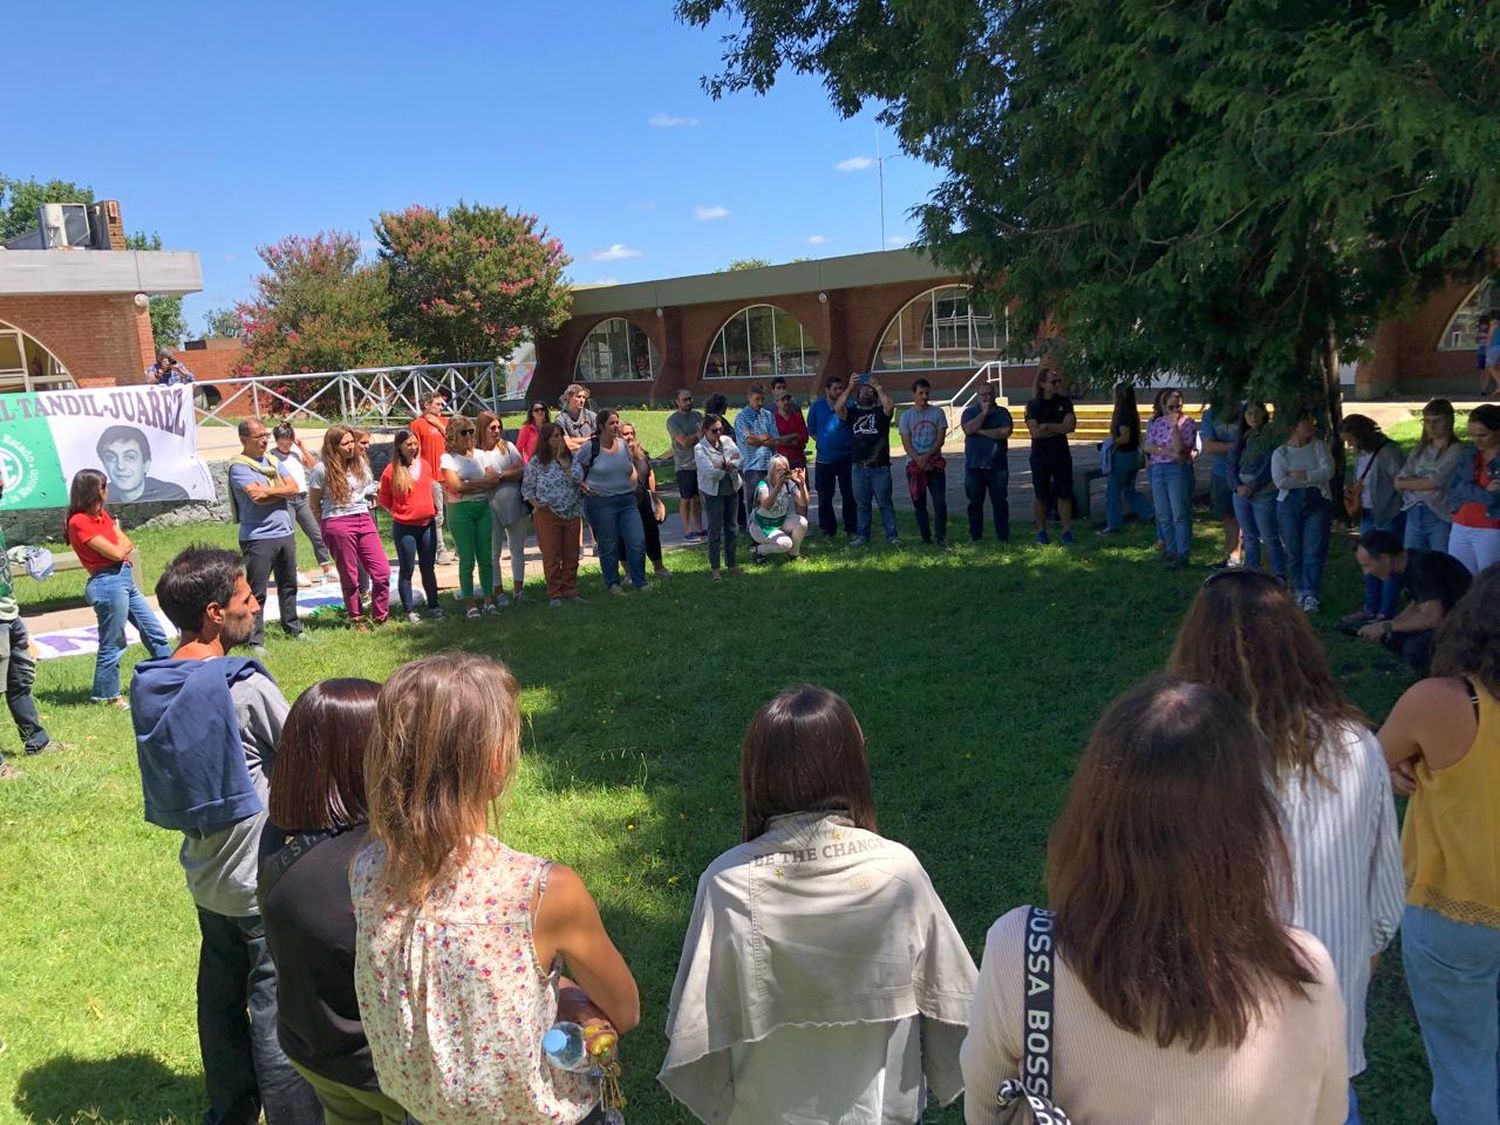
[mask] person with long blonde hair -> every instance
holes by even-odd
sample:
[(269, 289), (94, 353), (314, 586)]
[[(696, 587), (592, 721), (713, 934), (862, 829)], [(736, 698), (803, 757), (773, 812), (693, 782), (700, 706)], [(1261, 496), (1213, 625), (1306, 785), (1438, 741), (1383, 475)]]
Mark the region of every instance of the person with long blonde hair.
[(525, 461), (518, 446), (506, 440), (501, 416), (489, 411), (480, 411), (477, 420), (479, 454), (487, 467), (494, 468), (498, 484), (490, 494), (491, 526), (490, 548), (493, 574), (493, 603), (497, 609), (510, 603), (504, 585), (503, 554), (508, 548), (514, 601), (522, 601), (525, 576), (525, 544), (530, 528), (530, 514), (526, 509), (521, 490)]
[(1272, 759), (1273, 786), (1292, 863), (1293, 899), (1287, 921), (1314, 934), (1325, 945), (1336, 967), (1347, 1015), (1347, 1049), (1351, 1077), (1364, 1071), (1365, 1000), (1375, 957), (1393, 940), (1403, 912), (1404, 884), (1391, 785), (1382, 748), (1331, 673), (1318, 634), (1281, 584), (1259, 570), (1219, 571), (1205, 583), (1183, 621), (1168, 665), (1171, 674), (1220, 688), (1245, 707), (1266, 740)]
[(362, 567), (371, 579), (370, 608), (374, 624), (384, 624), (390, 610), (389, 563), (366, 497), (372, 474), (368, 460), (361, 454), (355, 429), (338, 423), (325, 431), (320, 462), (313, 469), (308, 480), (309, 504), (319, 512), (325, 542), (333, 557), (349, 619), (358, 627), (364, 622), (359, 573)]
[(422, 620), (415, 608), (412, 587), (413, 572), (420, 568), (428, 615), (436, 620), (444, 615), (439, 605), (435, 566), (438, 538), (436, 511), (431, 483), (436, 477), (436, 467), (428, 464), (421, 453), (420, 439), (409, 429), (402, 429), (394, 437), (391, 460), (382, 473), (377, 498), (379, 505), (391, 514), (393, 534), (399, 566), (397, 588), (403, 611), (413, 624)]
[(364, 762), (371, 842), (356, 856), (349, 875), (356, 922), (355, 983), (363, 1025), (382, 1090), (425, 1125), (480, 1121), (576, 1123), (596, 1119), (599, 1090), (586, 1076), (550, 1068), (543, 1057), (542, 1036), (559, 1019), (603, 1018), (622, 1034), (639, 1022), (639, 994), (629, 969), (604, 928), (597, 907), (580, 877), (568, 867), (514, 850), (490, 834), (492, 807), (505, 791), (519, 764), (521, 720), (517, 681), (504, 664), (473, 654), (450, 651), (407, 664), (393, 673), (380, 692)]

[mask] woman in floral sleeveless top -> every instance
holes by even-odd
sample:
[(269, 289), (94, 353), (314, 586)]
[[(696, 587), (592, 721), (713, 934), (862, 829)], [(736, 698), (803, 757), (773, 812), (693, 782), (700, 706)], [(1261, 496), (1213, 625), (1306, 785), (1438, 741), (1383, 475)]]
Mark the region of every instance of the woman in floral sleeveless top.
[(504, 664), (454, 651), (407, 664), (381, 690), (366, 766), (372, 842), (354, 859), (350, 880), (357, 924), (356, 991), (381, 1088), (423, 1124), (554, 1122), (567, 1125), (599, 1119), (597, 1085), (585, 1077), (549, 1068), (542, 1054), (541, 1037), (558, 1019), (606, 1018), (622, 1033), (640, 1020), (637, 987), (579, 876), (567, 868), (514, 850), (487, 834), (487, 809), (505, 788), (519, 760), (519, 712), (516, 681)]

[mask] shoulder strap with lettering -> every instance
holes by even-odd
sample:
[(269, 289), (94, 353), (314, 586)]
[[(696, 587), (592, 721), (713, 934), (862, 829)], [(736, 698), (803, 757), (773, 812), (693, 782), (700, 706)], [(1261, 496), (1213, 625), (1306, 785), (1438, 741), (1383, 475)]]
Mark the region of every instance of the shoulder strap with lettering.
[(257, 891), (262, 904), (266, 900), (280, 879), (296, 862), (320, 843), (341, 833), (343, 828), (330, 831), (314, 831), (297, 833), (287, 840), (282, 847), (262, 861), (259, 866)]
[(1030, 907), (1023, 933), (1023, 975), (1024, 1007), (1023, 1050), (1020, 1079), (1007, 1079), (998, 1090), (997, 1102), (1001, 1109), (1011, 1111), (1010, 1121), (1024, 1120), (1019, 1113), (1023, 1101), (1036, 1125), (1070, 1125), (1068, 1116), (1053, 1104), (1054, 1082), (1053, 1048), (1055, 1032), (1055, 966), (1054, 913), (1046, 908)]

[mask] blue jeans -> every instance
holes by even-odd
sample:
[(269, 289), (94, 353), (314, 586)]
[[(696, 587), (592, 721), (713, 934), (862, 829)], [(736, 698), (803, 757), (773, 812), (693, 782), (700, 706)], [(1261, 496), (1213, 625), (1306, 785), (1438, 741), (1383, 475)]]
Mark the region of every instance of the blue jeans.
[(392, 535), (398, 558), (398, 595), (404, 612), (411, 613), (414, 608), (412, 581), (414, 572), (419, 569), (428, 610), (438, 608), (438, 587), (435, 572), (435, 562), (438, 539), (436, 521), (429, 521), (424, 525), (414, 525), (392, 521)]
[(207, 1125), (256, 1125), (263, 1108), (267, 1125), (319, 1125), (325, 1116), (312, 1088), (291, 1066), (278, 1042), (276, 974), (260, 916), (228, 917), (197, 908), (201, 938), (197, 983), (197, 1018), (201, 1058), (210, 1107), (204, 1118)]
[(1500, 1105), (1497, 1095), (1497, 1062), (1500, 1058), (1500, 1007), (1497, 1003), (1497, 987), (1500, 983), (1500, 928), (1452, 921), (1434, 911), (1408, 905), (1401, 924), (1402, 957), (1407, 982), (1433, 1078), (1431, 1109), (1440, 1125), (1456, 1125), (1497, 1121)]
[(639, 588), (647, 584), (645, 573), (645, 535), (634, 491), (612, 495), (589, 495), (584, 497), (586, 513), (598, 545), (602, 573), (607, 588), (619, 585), (621, 580), (619, 566), (623, 549), (628, 577), (632, 585)]
[[(30, 654), (30, 638), (24, 622), (19, 615), (8, 622), (0, 622), (0, 682), (3, 686), (9, 711), (27, 754), (38, 754), (48, 745), (50, 737), (41, 722), (32, 691), (36, 666)], [(4, 755), (0, 753), (0, 764), (4, 764)]]
[(1123, 528), (1126, 497), (1136, 518), (1144, 523), (1153, 517), (1151, 504), (1143, 493), (1136, 490), (1136, 480), (1140, 467), (1140, 454), (1138, 450), (1124, 453), (1114, 452), (1111, 457), (1109, 474), (1106, 479), (1106, 512), (1105, 527), (1109, 530), (1117, 531)]
[(888, 541), (894, 541), (898, 535), (892, 495), (892, 479), (890, 465), (870, 466), (854, 464), (853, 469), (853, 484), (857, 515), (856, 538), (868, 543), (872, 529), (872, 503), (879, 507), (883, 526)]
[(1191, 539), (1191, 510), (1194, 480), (1191, 464), (1176, 463), (1152, 464), (1149, 470), (1158, 535), (1166, 545), (1168, 557), (1175, 557), (1186, 561), (1190, 553)]
[[(1399, 599), (1403, 582), (1400, 576), (1394, 575), (1383, 581), (1371, 575), (1364, 575), (1364, 608), (1367, 613), (1389, 619), (1395, 618), (1399, 603)], [(1404, 541), (1405, 513), (1401, 512), (1391, 521), (1375, 521), (1369, 509), (1362, 509), (1360, 520), (1360, 533), (1364, 534), (1372, 530), (1390, 531)]]
[(984, 527), (984, 512), (985, 498), (989, 499), (996, 528), (997, 540), (1009, 541), (1008, 469), (1003, 462), (1000, 466), (987, 469), (966, 469), (964, 479), (970, 539), (976, 542), (982, 538)]
[(1426, 549), (1447, 553), (1452, 523), (1439, 518), (1427, 504), (1418, 504), (1406, 510), (1406, 522), (1403, 540), (1406, 549)]
[(1316, 488), (1289, 489), (1286, 499), (1277, 502), (1277, 521), (1286, 555), (1288, 574), (1294, 593), (1299, 596), (1319, 596), (1323, 571), (1328, 551), (1332, 515), (1331, 502)]
[(127, 621), (137, 629), (150, 655), (155, 659), (171, 656), (172, 649), (165, 632), (140, 590), (134, 585), (131, 564), (123, 563), (94, 573), (85, 584), (85, 595), (95, 611), (98, 624), (98, 645), (91, 697), (95, 702), (113, 700), (121, 695), (119, 668), (127, 643), (125, 629)]
[(1276, 490), (1268, 489), (1262, 493), (1246, 498), (1235, 492), (1232, 498), (1234, 514), (1241, 531), (1244, 566), (1257, 570), (1262, 564), (1262, 546), (1265, 546), (1272, 575), (1283, 579), (1286, 574), (1286, 563), (1276, 519)]

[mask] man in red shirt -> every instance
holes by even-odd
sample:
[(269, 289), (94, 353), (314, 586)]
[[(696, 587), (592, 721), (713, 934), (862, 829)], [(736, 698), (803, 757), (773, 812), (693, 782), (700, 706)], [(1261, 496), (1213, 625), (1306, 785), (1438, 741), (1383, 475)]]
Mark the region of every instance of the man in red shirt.
[(409, 428), (420, 444), (420, 455), (431, 473), (438, 545), (436, 562), (440, 564), (451, 563), (453, 559), (443, 535), (444, 520), (444, 502), (439, 468), (441, 459), (446, 450), (446, 395), (441, 389), (429, 389), (421, 398), (422, 415), (413, 420)]

